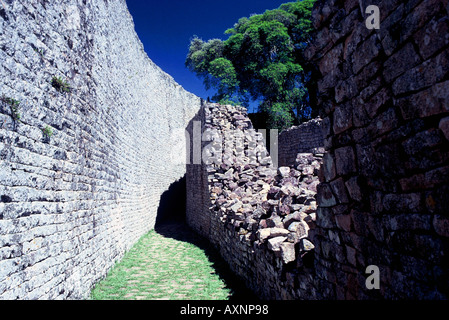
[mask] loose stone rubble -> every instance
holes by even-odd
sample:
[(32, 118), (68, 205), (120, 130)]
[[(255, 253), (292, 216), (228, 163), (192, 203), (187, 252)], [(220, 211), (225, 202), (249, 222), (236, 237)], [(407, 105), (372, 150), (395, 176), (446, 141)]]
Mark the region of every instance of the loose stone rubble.
[[(209, 198), (204, 200), (210, 208), (206, 213), (200, 211), (203, 206), (200, 202), (195, 210), (188, 210), (187, 220), (194, 229), (210, 239), (213, 244), (220, 248), (222, 254), (237, 274), (247, 274), (245, 269), (257, 274), (253, 279), (247, 279), (248, 286), (259, 292), (261, 296), (269, 297), (270, 287), (259, 287), (254, 283), (265, 278), (279, 277), (271, 282), (280, 297), (293, 297), (292, 293), (286, 293), (281, 280), (289, 266), (302, 266), (305, 256), (316, 248), (309, 237), (309, 231), (315, 227), (317, 204), (316, 197), (319, 180), (318, 176), (324, 152), (323, 148), (316, 148), (316, 153), (299, 153), (293, 166), (274, 168), (265, 146), (262, 134), (254, 130), (244, 108), (214, 104), (208, 104), (204, 107), (205, 131), (202, 138), (210, 143), (204, 146), (208, 156), (204, 161), (207, 173), (204, 177), (208, 182), (198, 180), (198, 175), (191, 177), (192, 168), (187, 170), (188, 186), (207, 183), (209, 190)], [(205, 222), (206, 215), (210, 221)]]

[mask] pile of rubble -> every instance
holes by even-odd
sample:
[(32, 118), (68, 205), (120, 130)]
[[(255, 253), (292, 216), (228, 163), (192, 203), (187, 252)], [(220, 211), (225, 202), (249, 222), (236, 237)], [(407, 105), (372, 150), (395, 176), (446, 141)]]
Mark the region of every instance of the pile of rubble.
[[(239, 144), (229, 144), (230, 134), (248, 127), (248, 123), (242, 123), (239, 112), (231, 113), (231, 119), (220, 119), (218, 110), (214, 110), (214, 128), (219, 128), (221, 138), (215, 146), (222, 147), (222, 162), (218, 164), (211, 163), (208, 167), (210, 192), (212, 205), (210, 209), (218, 214), (222, 222), (233, 227), (236, 233), (250, 242), (259, 245), (265, 244), (268, 248), (282, 258), (285, 263), (295, 262), (298, 256), (314, 249), (312, 242), (307, 238), (309, 230), (315, 227), (316, 211), (316, 193), (319, 182), (318, 175), (323, 154), (301, 153), (297, 155), (295, 166), (287, 167), (273, 168), (270, 160), (266, 160), (267, 155), (262, 152), (258, 152), (257, 145), (249, 147), (253, 143), (259, 144), (262, 140), (261, 136), (252, 129), (245, 131)], [(243, 156), (236, 157), (236, 152), (242, 152)], [(259, 161), (249, 161), (252, 156)], [(229, 112), (223, 112), (224, 116), (229, 116)], [(220, 125), (226, 123), (226, 128)]]

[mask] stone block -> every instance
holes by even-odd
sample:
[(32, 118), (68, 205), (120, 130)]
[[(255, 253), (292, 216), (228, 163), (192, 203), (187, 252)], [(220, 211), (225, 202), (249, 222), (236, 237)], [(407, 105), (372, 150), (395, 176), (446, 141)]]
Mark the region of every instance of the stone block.
[(439, 15), (438, 12), (446, 14), (446, 10), (445, 6), (447, 6), (447, 1), (443, 0), (426, 0), (428, 1), (423, 1), (410, 12), (405, 19), (402, 25), (407, 26), (407, 27), (401, 29), (400, 36), (401, 42), (405, 41), (419, 29), (425, 25), (425, 23), (433, 17)]
[(283, 177), (288, 177), (290, 173), (290, 168), (288, 167), (282, 167), (278, 168), (278, 173)]
[(343, 45), (341, 42), (340, 44), (331, 49), (320, 61), (319, 66), (320, 71), (323, 76), (325, 76), (332, 71), (342, 62), (343, 54)]
[(415, 51), (414, 47), (411, 43), (407, 43), (404, 47), (390, 57), (384, 64), (384, 69), (383, 74), (386, 81), (389, 82), (393, 81), (396, 77), (400, 75), (409, 69), (413, 68), (421, 62), (419, 55)]
[(424, 152), (426, 149), (435, 147), (439, 145), (444, 141), (440, 130), (436, 129), (430, 129), (419, 133), (412, 137), (411, 137), (402, 143), (404, 150), (408, 155), (412, 155), (420, 152)]
[(400, 182), (402, 190), (407, 192), (411, 191), (415, 191), (432, 188), (439, 184), (449, 181), (449, 167), (445, 166), (447, 167), (438, 168), (427, 172), (422, 174), (417, 174), (410, 177), (401, 179)]
[(330, 208), (320, 207), (318, 207), (316, 214), (316, 222), (317, 226), (328, 229), (330, 228), (334, 228), (336, 226), (335, 222), (335, 218)]
[(287, 236), (290, 232), (287, 230), (283, 228), (276, 227), (274, 228), (269, 228), (270, 232), (270, 238), (274, 238), (278, 237)]
[(323, 158), (323, 162), (322, 169), (324, 177), (326, 182), (328, 182), (332, 180), (336, 177), (336, 171), (335, 162), (333, 157), (330, 153), (326, 153)]
[(427, 231), (431, 229), (432, 221), (432, 217), (429, 215), (427, 215), (420, 213), (416, 214), (407, 214), (389, 215), (385, 215), (382, 219), (382, 223), (386, 228), (386, 229), (391, 231), (408, 230), (422, 230)]
[(353, 124), (352, 117), (353, 112), (353, 108), (351, 102), (347, 102), (347, 103), (341, 105), (336, 108), (333, 114), (333, 130), (335, 134), (339, 134), (351, 128)]
[(373, 95), (364, 105), (364, 107), (369, 117), (372, 119), (377, 115), (379, 109), (390, 101), (391, 97), (391, 96), (388, 89), (387, 88), (383, 88), (378, 92)]
[[(353, 72), (356, 74), (365, 66), (369, 64), (372, 60), (378, 56), (380, 47), (381, 47), (380, 42), (377, 35), (373, 33), (373, 35), (362, 43), (358, 49), (354, 52), (353, 57)], [(367, 28), (363, 25), (364, 29)]]
[(332, 15), (335, 9), (335, 0), (330, 0), (332, 1), (323, 1), (318, 3), (313, 7), (312, 14), (312, 20), (313, 26), (317, 29), (325, 23)]
[(347, 175), (353, 173), (355, 173), (357, 168), (356, 167), (355, 155), (353, 150), (352, 147), (343, 147), (335, 150), (336, 167), (336, 171), (339, 176)]
[(402, 212), (418, 213), (423, 210), (423, 204), (421, 198), (421, 193), (411, 193), (409, 194), (388, 194), (383, 197), (383, 205), (386, 212), (391, 213), (404, 213)]
[(366, 131), (368, 135), (372, 138), (382, 135), (393, 130), (397, 128), (400, 122), (394, 108), (389, 108), (389, 109), (379, 114), (376, 118), (372, 120), (371, 124), (367, 126)]
[(430, 86), (444, 79), (449, 72), (449, 50), (445, 50), (437, 56), (422, 63), (415, 67), (408, 70), (394, 81), (392, 88), (395, 96), (409, 92), (417, 91)]
[(362, 191), (358, 182), (358, 177), (351, 177), (345, 184), (350, 196), (353, 200), (361, 202), (363, 199)]
[(435, 215), (432, 222), (434, 228), (437, 234), (444, 237), (448, 237), (449, 239), (449, 217), (444, 216), (440, 215)]
[(400, 40), (401, 25), (402, 25), (401, 21), (404, 16), (405, 8), (404, 4), (399, 5), (387, 18), (382, 21), (382, 26), (379, 31), (379, 35), (382, 40), (382, 46), (387, 56), (390, 56), (396, 49), (400, 44)]
[(431, 21), (423, 28), (417, 32), (414, 36), (414, 40), (418, 47), (421, 55), (425, 60), (432, 56), (436, 52), (440, 50), (444, 47), (449, 45), (449, 17), (447, 16), (440, 17), (442, 18), (433, 17)]
[(446, 139), (449, 140), (449, 117), (444, 117), (446, 118), (441, 119), (439, 124), (439, 128), (443, 133)]
[(349, 201), (348, 195), (346, 190), (344, 180), (341, 178), (339, 178), (334, 181), (330, 183), (333, 193), (336, 197), (338, 203), (348, 203)]
[(287, 238), (286, 236), (280, 236), (278, 237), (272, 238), (268, 240), (268, 249), (272, 251), (280, 251), (281, 245), (285, 240), (286, 242)]
[(287, 264), (296, 260), (295, 244), (293, 243), (288, 242), (284, 242), (280, 245), (281, 257), (282, 259), (285, 264)]
[(315, 247), (313, 243), (309, 240), (304, 238), (305, 239), (301, 239), (300, 244), (300, 249), (307, 252), (312, 250), (316, 248)]
[(357, 95), (358, 91), (357, 85), (353, 77), (352, 77), (340, 82), (335, 86), (335, 101), (338, 103), (345, 101), (354, 97)]
[(350, 214), (344, 214), (340, 215), (336, 215), (335, 218), (336, 224), (338, 228), (346, 232), (350, 232), (352, 229), (352, 219)]

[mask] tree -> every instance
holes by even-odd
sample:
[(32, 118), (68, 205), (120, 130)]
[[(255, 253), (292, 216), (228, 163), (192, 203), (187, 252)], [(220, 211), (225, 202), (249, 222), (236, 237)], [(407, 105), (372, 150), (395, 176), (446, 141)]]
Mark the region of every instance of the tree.
[(199, 77), (202, 78), (207, 89), (216, 88), (217, 93), (213, 98), (215, 102), (248, 106), (250, 101), (260, 101), (259, 111), (268, 114), (268, 127), (281, 129), (291, 126), (295, 120), (301, 120), (310, 116), (310, 111), (307, 103), (308, 97), (306, 86), (308, 75), (302, 68), (303, 60), (303, 52), (310, 40), (311, 22), (311, 10), (315, 0), (300, 0), (281, 5), (278, 9), (268, 10), (265, 13), (239, 19), (233, 28), (226, 30), (225, 34), (229, 35), (228, 40), (213, 39), (206, 42), (195, 36), (191, 41), (189, 51), (186, 60), (186, 66)]

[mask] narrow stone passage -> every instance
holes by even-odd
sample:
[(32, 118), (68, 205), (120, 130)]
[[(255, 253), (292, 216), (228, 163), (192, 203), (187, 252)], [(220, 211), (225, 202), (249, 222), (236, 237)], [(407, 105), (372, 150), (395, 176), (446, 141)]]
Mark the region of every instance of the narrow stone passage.
[(226, 264), (208, 242), (194, 233), (183, 223), (172, 223), (159, 226), (140, 239), (138, 243), (114, 266), (105, 279), (98, 283), (92, 291), (89, 299), (98, 300), (227, 300), (245, 298), (255, 299), (252, 293), (231, 273)]

